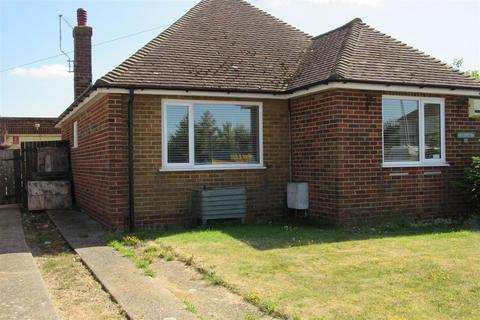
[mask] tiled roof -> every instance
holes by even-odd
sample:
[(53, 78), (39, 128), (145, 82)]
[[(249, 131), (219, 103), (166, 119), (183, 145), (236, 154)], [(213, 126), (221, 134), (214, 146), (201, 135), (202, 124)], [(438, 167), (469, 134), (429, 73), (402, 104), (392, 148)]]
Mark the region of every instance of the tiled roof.
[(75, 101), (60, 115), (59, 121), (78, 105), (96, 88), (101, 87), (231, 91), (263, 93), (287, 93), (321, 83), (333, 81), (345, 81), (455, 88), (480, 89), (480, 82), (469, 78), (451, 67), (368, 26), (357, 18), (341, 27), (314, 38), (303, 32), (256, 8), (243, 0), (202, 0), (180, 19), (113, 70), (101, 78)]
[(470, 78), (446, 64), (376, 30), (365, 24), (360, 19), (356, 19), (337, 29), (313, 39), (310, 47), (299, 69), (298, 77), (290, 84), (290, 90), (328, 80), (343, 80), (364, 82), (414, 85), (439, 87), (480, 88), (480, 82)]
[[(8, 134), (60, 134), (61, 130), (55, 127), (56, 118), (42, 118), (20, 117), (0, 117), (0, 133), (4, 131), (8, 132)], [(35, 126), (37, 123), (38, 127)]]
[(96, 85), (125, 86), (134, 85), (167, 88), (193, 88), (266, 92), (280, 92), (286, 89), (288, 82), (295, 74), (302, 57), (310, 42), (310, 36), (241, 0), (203, 0), (179, 20), (115, 69), (100, 79)]

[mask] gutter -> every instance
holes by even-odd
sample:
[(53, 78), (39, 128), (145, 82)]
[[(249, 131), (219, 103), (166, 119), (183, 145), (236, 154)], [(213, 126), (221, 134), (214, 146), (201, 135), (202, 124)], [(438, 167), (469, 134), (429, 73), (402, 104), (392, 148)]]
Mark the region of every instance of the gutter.
[(129, 232), (135, 232), (135, 218), (134, 195), (134, 165), (133, 132), (133, 106), (135, 95), (135, 90), (132, 88), (129, 89), (128, 112), (128, 118), (127, 122), (128, 128), (128, 224)]
[(292, 130), (291, 111), (291, 105), (292, 107), (291, 99), (288, 99), (288, 138), (289, 158), (289, 182), (293, 182), (293, 156), (292, 151), (293, 153), (292, 146)]
[(63, 122), (92, 100), (95, 101), (105, 94), (112, 93), (129, 94), (130, 90), (135, 90), (136, 94), (154, 95), (177, 96), (217, 97), (234, 98), (257, 99), (291, 99), (315, 93), (333, 89), (344, 89), (412, 93), (418, 93), (442, 95), (452, 95), (472, 97), (480, 97), (480, 88), (441, 86), (443, 85), (407, 84), (384, 82), (347, 80), (337, 79), (329, 79), (312, 85), (296, 88), (288, 91), (280, 92), (254, 91), (244, 90), (244, 91), (224, 89), (197, 89), (174, 87), (142, 86), (107, 86), (103, 84), (97, 84), (89, 88), (60, 115), (56, 127), (60, 127)]

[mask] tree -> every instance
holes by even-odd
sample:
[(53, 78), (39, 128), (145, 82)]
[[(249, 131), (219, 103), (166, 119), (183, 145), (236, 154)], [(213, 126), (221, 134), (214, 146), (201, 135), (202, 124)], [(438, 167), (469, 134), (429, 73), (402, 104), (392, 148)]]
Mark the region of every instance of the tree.
[(186, 114), (179, 123), (175, 132), (175, 134), (171, 135), (168, 140), (168, 161), (174, 163), (180, 163), (187, 162), (189, 157), (188, 132), (188, 115)]
[[(480, 80), (480, 72), (477, 70), (467, 70), (469, 71), (465, 71), (464, 74), (470, 77), (475, 79)], [(456, 69), (460, 69), (462, 66), (464, 62), (464, 59), (462, 58), (455, 58), (452, 63), (453, 65)]]
[(210, 111), (205, 111), (202, 115), (200, 121), (195, 123), (195, 155), (196, 161), (204, 162), (208, 163), (214, 159), (217, 147), (219, 131), (216, 124), (216, 121), (213, 115)]

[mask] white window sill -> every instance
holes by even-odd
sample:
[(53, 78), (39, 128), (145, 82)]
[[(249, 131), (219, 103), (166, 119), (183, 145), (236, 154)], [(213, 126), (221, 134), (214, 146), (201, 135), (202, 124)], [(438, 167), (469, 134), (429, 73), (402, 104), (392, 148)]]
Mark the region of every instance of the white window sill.
[(384, 168), (400, 168), (407, 167), (405, 168), (418, 167), (446, 167), (451, 166), (447, 163), (443, 162), (439, 163), (440, 162), (434, 163), (420, 163), (417, 162), (413, 163), (383, 163), (382, 166)]
[(197, 166), (191, 167), (193, 166), (179, 167), (163, 167), (159, 169), (159, 172), (169, 172), (190, 171), (208, 171), (231, 170), (259, 170), (266, 169), (268, 168), (262, 165), (242, 165), (230, 166), (214, 165), (212, 166)]

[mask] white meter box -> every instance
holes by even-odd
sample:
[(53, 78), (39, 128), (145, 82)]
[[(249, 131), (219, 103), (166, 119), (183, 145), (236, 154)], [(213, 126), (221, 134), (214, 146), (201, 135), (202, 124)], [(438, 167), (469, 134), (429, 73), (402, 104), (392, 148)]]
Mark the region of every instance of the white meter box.
[(480, 99), (469, 98), (469, 117), (472, 118), (480, 118)]
[(288, 183), (287, 188), (287, 202), (288, 208), (292, 209), (305, 210), (309, 208), (309, 198), (308, 183)]

